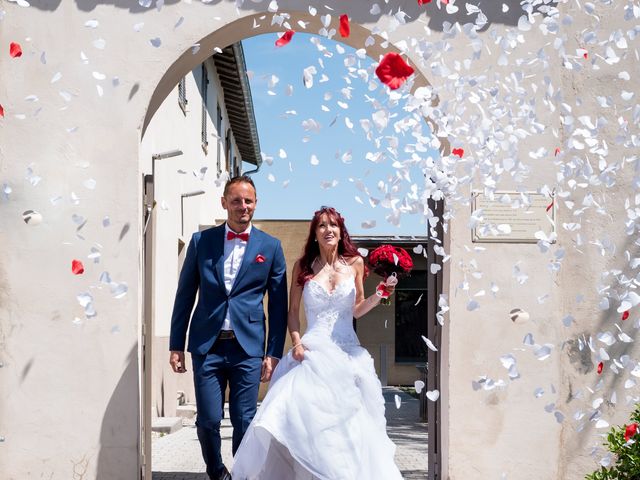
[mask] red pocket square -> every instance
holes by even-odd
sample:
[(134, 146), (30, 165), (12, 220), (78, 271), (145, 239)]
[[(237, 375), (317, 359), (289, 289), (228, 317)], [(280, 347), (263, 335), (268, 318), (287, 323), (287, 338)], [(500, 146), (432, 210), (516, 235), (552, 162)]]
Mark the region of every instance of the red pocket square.
[(264, 256), (260, 254), (258, 254), (255, 258), (255, 262), (258, 263), (262, 263), (266, 260)]

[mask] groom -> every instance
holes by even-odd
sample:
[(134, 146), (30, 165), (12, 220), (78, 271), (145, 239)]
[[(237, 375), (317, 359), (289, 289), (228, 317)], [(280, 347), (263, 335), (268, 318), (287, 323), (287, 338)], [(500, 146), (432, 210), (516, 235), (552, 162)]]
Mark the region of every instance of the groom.
[[(184, 352), (188, 326), (189, 330), (188, 350), (192, 357), (197, 408), (197, 432), (209, 478), (214, 480), (231, 478), (222, 461), (221, 450), (220, 424), (223, 414), (226, 387), (229, 386), (229, 409), (233, 432), (232, 448), (234, 455), (246, 430), (255, 414), (260, 381), (267, 383), (283, 351), (287, 321), (287, 288), (285, 260), (280, 241), (252, 226), (251, 221), (257, 203), (255, 185), (248, 176), (233, 177), (226, 183), (221, 201), (227, 213), (227, 223), (193, 234), (179, 279), (171, 322), (170, 343), (170, 363), (175, 373), (186, 373)], [(266, 335), (263, 302), (265, 292), (269, 292), (268, 311), (268, 339)], [(192, 315), (196, 294), (199, 298)]]

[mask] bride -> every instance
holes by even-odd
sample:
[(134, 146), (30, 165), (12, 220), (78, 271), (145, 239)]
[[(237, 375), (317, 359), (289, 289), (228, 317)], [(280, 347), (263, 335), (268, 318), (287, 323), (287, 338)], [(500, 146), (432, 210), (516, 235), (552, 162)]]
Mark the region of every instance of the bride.
[[(334, 208), (322, 207), (313, 217), (303, 254), (294, 266), (287, 326), (294, 346), (276, 367), (266, 396), (235, 455), (232, 476), (233, 480), (299, 480), (402, 479), (394, 460), (395, 446), (387, 436), (381, 385), (376, 375), (372, 358), (360, 345), (353, 328), (353, 317), (359, 318), (380, 303), (380, 296), (374, 295), (364, 298), (363, 282), (366, 272), (363, 260), (351, 241), (342, 217)], [(303, 298), (308, 327), (301, 338), (299, 310)], [(387, 287), (390, 294), (393, 287)]]

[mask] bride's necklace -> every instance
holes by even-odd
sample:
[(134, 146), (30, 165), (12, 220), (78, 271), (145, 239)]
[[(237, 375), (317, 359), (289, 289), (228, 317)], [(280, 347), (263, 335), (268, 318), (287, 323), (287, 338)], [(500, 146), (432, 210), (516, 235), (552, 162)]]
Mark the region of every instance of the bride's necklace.
[[(336, 267), (336, 264), (346, 264), (346, 262), (342, 256), (339, 256), (336, 262), (334, 263), (325, 262), (320, 268), (319, 272), (326, 272), (327, 274), (329, 285), (330, 290), (334, 289), (340, 276), (339, 267)], [(320, 258), (317, 256), (313, 263), (321, 262)]]

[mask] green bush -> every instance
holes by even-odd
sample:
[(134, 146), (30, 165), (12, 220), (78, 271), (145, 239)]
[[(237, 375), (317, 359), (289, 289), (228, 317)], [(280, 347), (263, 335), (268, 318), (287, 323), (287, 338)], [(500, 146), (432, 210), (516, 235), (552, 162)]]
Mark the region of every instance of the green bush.
[[(608, 467), (601, 467), (595, 472), (586, 476), (586, 480), (640, 480), (640, 404), (637, 404), (631, 416), (630, 424), (623, 426), (613, 426), (607, 436), (607, 440), (604, 444), (607, 448), (615, 457), (615, 463)], [(628, 444), (625, 435), (629, 438), (633, 438), (634, 443)], [(636, 424), (635, 428), (632, 424)]]

